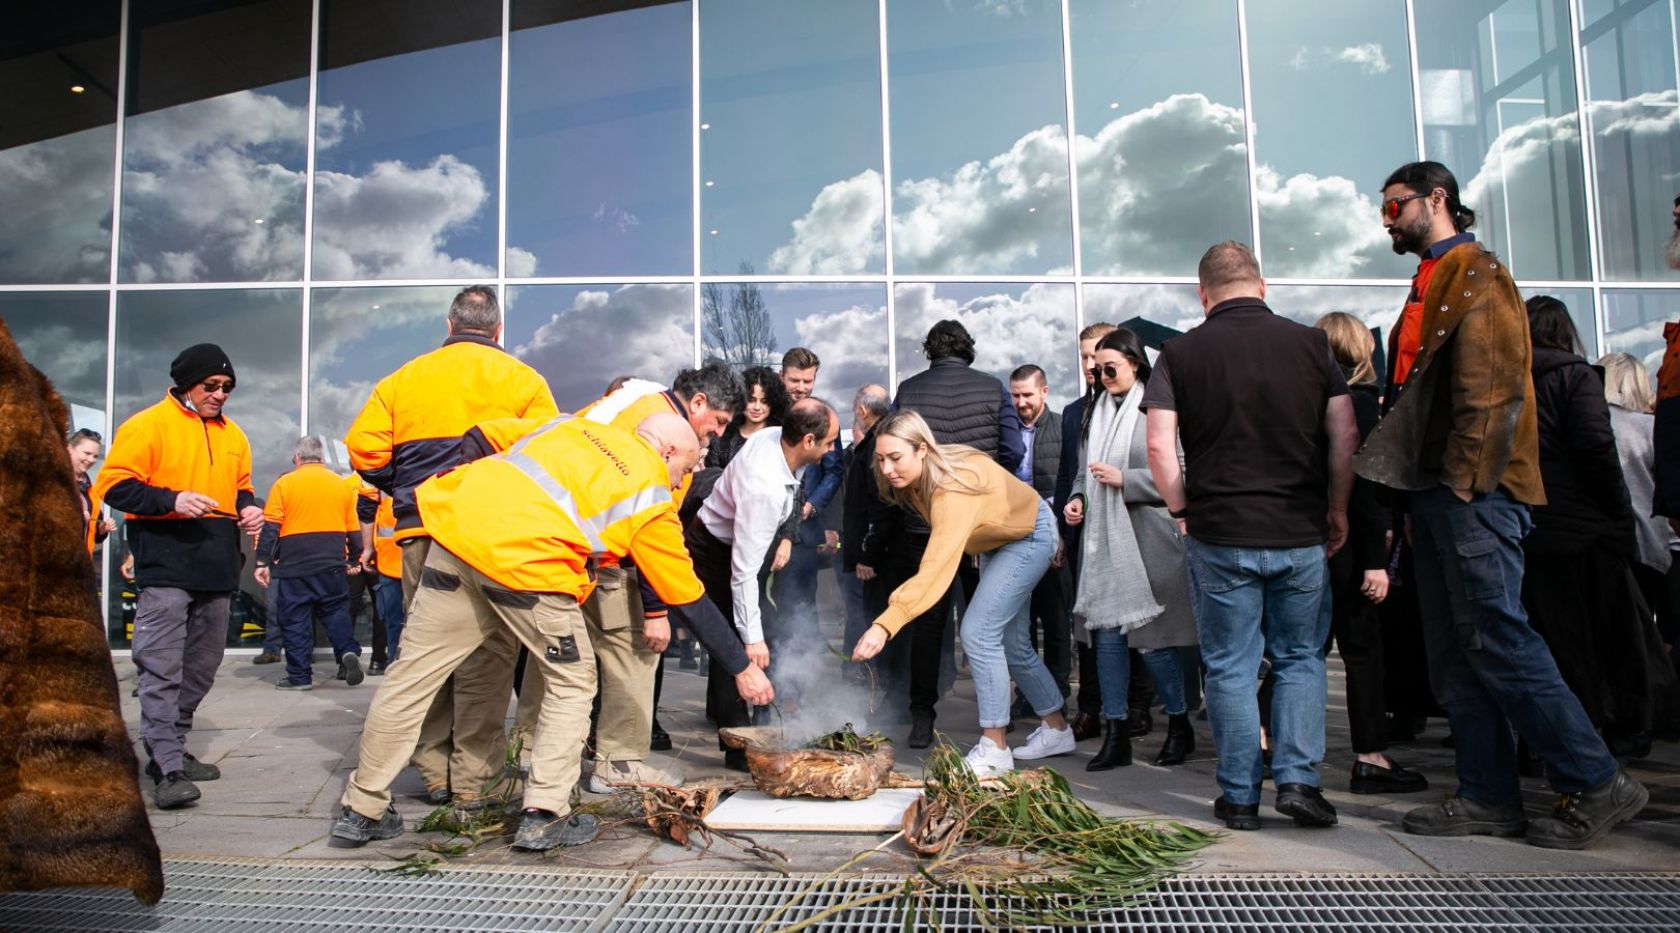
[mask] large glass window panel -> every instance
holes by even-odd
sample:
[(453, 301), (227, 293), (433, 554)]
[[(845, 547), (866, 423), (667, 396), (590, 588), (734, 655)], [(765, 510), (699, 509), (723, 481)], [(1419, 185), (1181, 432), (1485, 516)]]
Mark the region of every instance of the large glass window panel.
[(753, 269), (781, 274), (830, 275), (884, 271), (883, 197), (878, 7), (872, 0), (834, 0), (811, 4), (791, 4), (776, 0), (707, 0), (700, 6), (701, 76), (702, 272), (725, 274)]
[(702, 351), (707, 359), (722, 359), (739, 369), (761, 364), (779, 370), (783, 354), (797, 346), (812, 350), (821, 362), (815, 394), (833, 404), (845, 420), (855, 390), (867, 384), (888, 385), (888, 333), (884, 285), (850, 285), (758, 284), (747, 282), (703, 285), (701, 297)]
[(1648, 0), (1586, 0), (1582, 26), (1589, 105), (1586, 112), (1594, 148), (1602, 274), (1609, 280), (1680, 279), (1665, 261), (1664, 250), (1675, 231), (1671, 218), (1672, 200), (1680, 180), (1680, 95), (1677, 90), (1676, 33), (1673, 4)]
[(1454, 170), (1464, 202), (1479, 214), (1475, 231), (1522, 279), (1588, 279), (1590, 270), (1572, 45), (1567, 0), (1417, 0), (1416, 13), (1421, 101), (1427, 155)]
[(5, 222), (0, 225), (0, 284), (108, 282), (120, 16), (118, 0), (69, 5), (15, 3), (0, 15), (0, 204), (5, 204)]
[(1194, 284), (1092, 284), (1084, 287), (1084, 326), (1102, 322), (1132, 328), (1149, 348), (1157, 351), (1165, 341), (1200, 324), (1205, 317)]
[(1255, 195), (1259, 202), (1261, 246), (1267, 275), (1326, 278), (1410, 276), (1412, 263), (1394, 254), (1377, 212), (1382, 180), (1396, 167), (1417, 158), (1405, 11), (1403, 3), (1326, 3), (1304, 0), (1250, 4), (1247, 26), (1255, 128)]
[(508, 141), (507, 270), (511, 276), (672, 275), (692, 273), (692, 64), (691, 9), (688, 3), (646, 4), (632, 0), (583, 6), (560, 0), (516, 0), (512, 3), (508, 87)]
[[(265, 498), (277, 476), (291, 468), (291, 449), (300, 432), (300, 398), (302, 295), (299, 289), (223, 289), (178, 291), (162, 290), (123, 293), (118, 300), (115, 348), (114, 422), (119, 425), (142, 409), (161, 401), (171, 384), (168, 373), (171, 361), (182, 349), (200, 342), (218, 343), (229, 356), (239, 381), (227, 404), (226, 415), (246, 433), (252, 448), (252, 481), (258, 498)], [(263, 591), (249, 577), (249, 559), (239, 592), (235, 593), (230, 619), (228, 645), (259, 645), (266, 613)], [(114, 575), (108, 616), (113, 646), (127, 646), (121, 577)], [(119, 544), (111, 559), (120, 561), (123, 547)], [(249, 538), (240, 536), (248, 552)], [(122, 541), (122, 529), (112, 539)]]
[(1078, 374), (1078, 346), (1074, 286), (1057, 284), (935, 284), (913, 283), (896, 286), (894, 336), (898, 381), (927, 369), (929, 362), (922, 346), (929, 330), (940, 320), (958, 320), (975, 340), (975, 368), (995, 376), (1007, 386), (1011, 373), (1022, 364), (1036, 364), (1045, 371), (1052, 407), (1059, 408), (1082, 393), (1083, 378)]
[(321, 44), (316, 129), (313, 276), (318, 280), (452, 277), (479, 278), (496, 275), (500, 66), (501, 3), (495, 0), (321, 0)]
[(49, 378), (69, 409), (72, 429), (85, 428), (108, 435), (110, 427), (105, 418), (109, 297), (107, 292), (0, 292), (0, 316), (26, 359)]
[(1642, 360), (1654, 381), (1667, 347), (1663, 333), (1665, 323), (1680, 318), (1680, 291), (1651, 289), (1638, 290), (1608, 289), (1603, 292), (1605, 331), (1604, 352), (1626, 352)]
[(561, 411), (573, 411), (600, 397), (617, 376), (634, 376), (668, 384), (680, 370), (695, 365), (693, 291), (690, 285), (639, 284), (591, 286), (525, 286), (509, 288), (504, 343), (513, 354), (546, 377)]
[(895, 270), (898, 274), (959, 275), (1061, 273), (1072, 272), (1071, 213), (1067, 167), (1061, 5), (1057, 0), (964, 0), (950, 3), (900, 2), (888, 4), (888, 27)]
[(124, 283), (301, 280), (311, 7), (309, 0), (262, 0), (258, 2), (159, 0), (130, 4), (129, 81), (125, 126), (119, 276)]
[(432, 287), (325, 288), (312, 290), (309, 338), (309, 432), (327, 439), (331, 464), (343, 473), (350, 468), (342, 442), (351, 423), (365, 404), (377, 382), (412, 359), (439, 347), (447, 337), (447, 311), (458, 288)]
[(1086, 275), (1190, 275), (1208, 245), (1228, 239), (1252, 239), (1236, 8), (1232, 3), (1185, 4), (1176, 0), (1144, 0), (1123, 4), (1102, 0), (1072, 0), (1070, 12), (1083, 268)]

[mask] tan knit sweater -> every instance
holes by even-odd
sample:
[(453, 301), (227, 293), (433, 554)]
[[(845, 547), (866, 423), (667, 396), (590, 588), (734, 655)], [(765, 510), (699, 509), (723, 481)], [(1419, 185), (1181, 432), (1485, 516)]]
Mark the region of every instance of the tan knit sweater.
[(931, 527), (931, 534), (917, 573), (891, 593), (887, 609), (874, 621), (895, 637), (906, 624), (932, 607), (952, 583), (963, 555), (987, 552), (1029, 536), (1034, 529), (1041, 500), (1034, 489), (979, 452), (958, 460), (958, 476), (975, 488), (936, 488), (925, 517)]

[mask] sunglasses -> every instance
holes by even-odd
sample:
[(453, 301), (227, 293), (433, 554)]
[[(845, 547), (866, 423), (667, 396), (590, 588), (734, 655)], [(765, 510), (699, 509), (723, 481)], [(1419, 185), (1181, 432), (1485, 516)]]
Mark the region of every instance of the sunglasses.
[(1093, 367), (1090, 371), (1094, 378), (1102, 378), (1113, 379), (1117, 378), (1122, 370), (1117, 364), (1110, 363)]
[(1381, 207), (1381, 215), (1384, 220), (1391, 223), (1398, 219), (1405, 203), (1414, 200), (1429, 197), (1433, 192), (1415, 193), (1388, 199), (1383, 201)]
[(229, 395), (234, 391), (235, 383), (231, 381), (207, 381), (200, 384), (200, 388), (207, 393), (220, 393), (225, 395)]

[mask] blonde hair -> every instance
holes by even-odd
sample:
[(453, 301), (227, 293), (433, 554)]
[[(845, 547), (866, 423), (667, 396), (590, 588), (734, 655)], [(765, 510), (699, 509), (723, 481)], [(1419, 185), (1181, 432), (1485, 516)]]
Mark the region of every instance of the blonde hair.
[(1605, 392), (1608, 403), (1627, 410), (1648, 413), (1654, 411), (1655, 401), (1647, 369), (1641, 361), (1629, 354), (1618, 352), (1604, 355), (1596, 363), (1605, 369)]
[(912, 410), (900, 410), (887, 415), (877, 426), (877, 437), (892, 436), (907, 443), (914, 449), (925, 450), (922, 473), (916, 481), (901, 489), (892, 487), (876, 466), (875, 478), (878, 491), (883, 500), (917, 511), (926, 519), (934, 491), (940, 488), (972, 494), (978, 492), (981, 479), (978, 471), (965, 461), (980, 454), (972, 448), (964, 445), (939, 445), (922, 416)]
[(1319, 319), (1314, 326), (1326, 332), (1335, 358), (1342, 366), (1352, 370), (1348, 382), (1351, 386), (1375, 383), (1377, 378), (1372, 361), (1375, 346), (1375, 342), (1369, 329), (1355, 317), (1343, 312), (1330, 312)]

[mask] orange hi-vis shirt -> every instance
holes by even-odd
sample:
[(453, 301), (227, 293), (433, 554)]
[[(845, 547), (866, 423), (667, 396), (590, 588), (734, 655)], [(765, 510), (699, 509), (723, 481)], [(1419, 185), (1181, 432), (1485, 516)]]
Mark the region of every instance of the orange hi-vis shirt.
[(445, 473), (422, 484), (414, 493), (425, 529), (437, 543), (497, 583), (514, 591), (568, 594), (583, 602), (593, 591), (590, 563), (604, 559), (633, 559), (646, 583), (668, 605), (689, 605), (705, 596), (687, 553), (665, 462), (651, 446), (635, 434), (572, 416), (561, 416), (502, 452)]
[(319, 462), (305, 463), (274, 481), (264, 509), (264, 527), (258, 542), (256, 557), (258, 566), (269, 565), (273, 578), (296, 578), (330, 571), (341, 572), (360, 554), (360, 526), (356, 516), (357, 488)]
[(425, 480), (456, 465), (460, 436), (480, 421), (504, 418), (552, 419), (559, 413), (544, 377), (486, 337), (455, 334), (438, 349), (414, 359), (379, 382), (344, 438), (353, 467), (376, 488), (393, 497), (397, 541), (426, 534), (414, 505), (413, 489)]
[[(609, 424), (633, 436), (640, 423), (654, 414), (673, 413), (687, 420), (687, 413), (681, 401), (668, 388), (647, 380), (631, 379), (616, 391), (580, 409), (576, 415), (598, 423)], [(676, 502), (680, 506), (690, 486), (690, 479), (685, 477), (681, 486), (675, 493)]]

